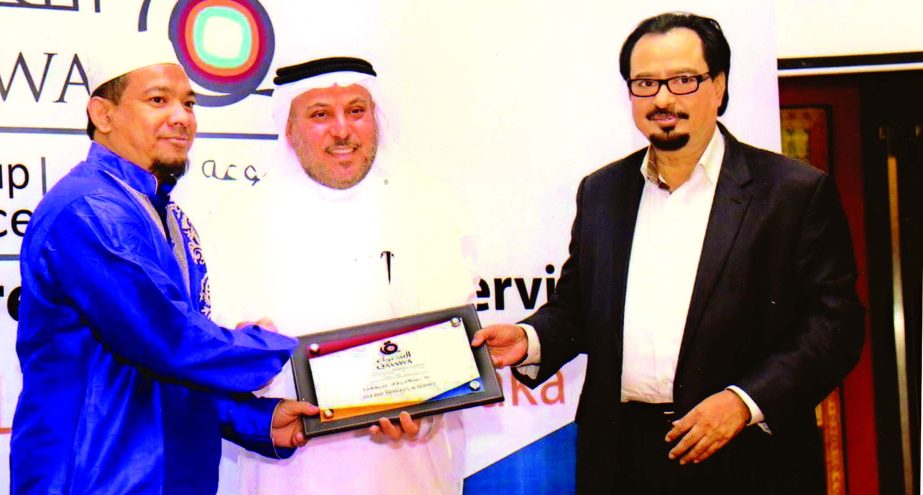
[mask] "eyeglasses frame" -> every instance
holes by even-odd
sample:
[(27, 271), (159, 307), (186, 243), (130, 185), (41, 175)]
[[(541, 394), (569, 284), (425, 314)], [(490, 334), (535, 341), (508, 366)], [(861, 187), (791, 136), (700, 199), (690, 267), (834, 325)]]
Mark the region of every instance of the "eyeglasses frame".
[[(710, 72), (692, 75), (688, 74), (683, 74), (664, 79), (646, 78), (640, 78), (630, 79), (626, 82), (631, 95), (640, 98), (648, 98), (655, 97), (660, 91), (663, 86), (666, 86), (669, 92), (676, 96), (684, 96), (697, 92), (702, 82), (713, 78)], [(695, 89), (684, 93), (677, 93), (672, 90), (669, 85), (669, 81), (685, 77), (686, 78), (693, 78), (696, 82)], [(638, 95), (633, 91), (632, 84), (637, 81), (652, 81), (658, 83), (656, 91), (649, 95)]]

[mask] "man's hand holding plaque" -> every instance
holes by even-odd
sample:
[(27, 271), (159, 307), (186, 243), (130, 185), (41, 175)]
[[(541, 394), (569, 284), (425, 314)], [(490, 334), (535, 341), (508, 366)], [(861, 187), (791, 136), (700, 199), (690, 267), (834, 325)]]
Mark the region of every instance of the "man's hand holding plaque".
[(408, 412), (402, 411), (399, 415), (399, 421), (397, 426), (386, 418), (380, 418), (378, 424), (374, 424), (370, 427), (370, 431), (374, 437), (386, 437), (393, 441), (397, 441), (404, 437), (410, 440), (415, 440), (421, 430), (421, 420), (413, 420)]
[(314, 416), (318, 414), (317, 406), (309, 403), (290, 400), (281, 400), (277, 405), (272, 417), (271, 436), (274, 447), (291, 448), (303, 447), (307, 442), (301, 422), (302, 416)]

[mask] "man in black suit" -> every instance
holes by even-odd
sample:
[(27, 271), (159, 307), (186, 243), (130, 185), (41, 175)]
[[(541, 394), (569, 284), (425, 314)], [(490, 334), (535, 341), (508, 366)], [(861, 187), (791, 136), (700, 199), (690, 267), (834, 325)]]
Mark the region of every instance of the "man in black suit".
[(643, 21), (627, 39), (620, 55), (621, 73), (626, 80), (635, 123), (651, 145), (586, 177), (580, 184), (568, 258), (553, 298), (520, 325), (492, 325), (478, 332), (472, 344), (488, 343), (496, 366), (515, 366), (513, 373), (522, 382), (534, 388), (581, 352), (587, 354), (586, 376), (578, 409), (577, 487), (579, 493), (774, 493), (824, 493), (822, 445), (815, 423), (814, 408), (838, 384), (857, 361), (863, 338), (863, 310), (854, 290), (856, 273), (848, 228), (832, 178), (810, 166), (739, 142), (717, 120), (727, 107), (730, 49), (717, 21), (695, 15), (669, 13)]

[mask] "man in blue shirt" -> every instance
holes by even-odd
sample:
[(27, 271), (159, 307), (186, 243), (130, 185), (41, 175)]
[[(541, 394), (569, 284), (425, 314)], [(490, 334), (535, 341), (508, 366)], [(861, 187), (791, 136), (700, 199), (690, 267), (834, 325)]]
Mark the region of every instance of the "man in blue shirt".
[(126, 43), (124, 56), (101, 61), (88, 72), (93, 93), (87, 108), (91, 145), (87, 159), (70, 171), (41, 201), (31, 221), (21, 251), (22, 289), (17, 351), (23, 374), (23, 387), (12, 424), (11, 463), (12, 493), (216, 493), (221, 437), (267, 456), (288, 458), (305, 441), (299, 416), (316, 413), (316, 407), (306, 403), (255, 398), (250, 392), (268, 384), (287, 360), (297, 341), (248, 323), (232, 330), (211, 323), (207, 273), (197, 234), (186, 216), (167, 196), (186, 167), (187, 155), (196, 131), (195, 96), (169, 45)]

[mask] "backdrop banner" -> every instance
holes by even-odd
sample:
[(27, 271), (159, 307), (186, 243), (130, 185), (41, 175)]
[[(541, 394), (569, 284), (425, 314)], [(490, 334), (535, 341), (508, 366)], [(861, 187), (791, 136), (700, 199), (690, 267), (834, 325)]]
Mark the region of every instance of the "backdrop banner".
[[(5, 35), (0, 54), (0, 459), (8, 459), (12, 418), (22, 382), (15, 349), (20, 281), (18, 266), (20, 244), (35, 206), (52, 185), (85, 156), (90, 143), (85, 134), (88, 88), (83, 61), (96, 33), (148, 31), (170, 38), (198, 93), (199, 135), (192, 149), (189, 171), (174, 194), (208, 246), (232, 244), (229, 239), (208, 239), (211, 222), (222, 205), (254, 192), (273, 168), (268, 159), (276, 138), (271, 113), (272, 77), (276, 67), (332, 55), (353, 55), (371, 60), (378, 73), (385, 113), (399, 143), (430, 176), (455, 190), (479, 281), (475, 300), (482, 324), (518, 321), (543, 303), (553, 290), (567, 251), (577, 184), (584, 175), (646, 144), (632, 123), (626, 87), (618, 72), (618, 53), (624, 38), (642, 18), (682, 8), (690, 2), (656, 0), (629, 5), (622, 2), (545, 0), (537, 2), (370, 0), (315, 1), (245, 0), (0, 0), (0, 31)], [(467, 443), (465, 466), (469, 493), (566, 493), (573, 490), (574, 414), (583, 378), (584, 360), (577, 359), (535, 391), (522, 386), (505, 370), (498, 373), (506, 402), (462, 411)], [(724, 28), (733, 50), (729, 110), (721, 120), (743, 141), (774, 150), (780, 147), (773, 4), (754, 0), (696, 2), (697, 13), (717, 18)], [(236, 450), (228, 446), (221, 465), (221, 494), (237, 493)], [(9, 491), (9, 465), (0, 463), (0, 493)], [(245, 236), (250, 226), (243, 224), (235, 234)]]

